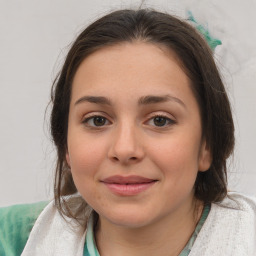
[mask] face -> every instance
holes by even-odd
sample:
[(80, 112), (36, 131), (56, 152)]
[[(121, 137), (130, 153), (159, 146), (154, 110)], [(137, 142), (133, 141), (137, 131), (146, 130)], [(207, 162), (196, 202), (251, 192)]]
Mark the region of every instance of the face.
[(66, 158), (71, 170), (76, 187), (84, 199), (99, 215), (101, 219), (114, 225), (119, 225), (129, 227), (140, 227), (152, 224), (164, 218), (171, 218), (174, 214), (178, 214), (191, 205), (194, 195), (193, 188), (198, 171), (206, 171), (210, 166), (210, 154), (202, 137), (202, 131), (199, 107), (190, 87), (190, 81), (181, 68), (174, 53), (154, 44), (138, 43), (126, 43), (101, 49), (92, 54), (83, 61), (77, 71), (73, 80), (68, 127), (68, 147)]

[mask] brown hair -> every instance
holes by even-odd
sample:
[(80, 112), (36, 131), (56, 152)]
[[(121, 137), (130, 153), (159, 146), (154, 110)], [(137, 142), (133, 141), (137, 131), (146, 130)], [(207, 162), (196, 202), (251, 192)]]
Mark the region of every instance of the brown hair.
[(78, 214), (87, 215), (86, 211), (91, 209), (82, 198), (78, 197), (80, 201), (74, 203), (76, 211), (71, 211), (71, 202), (65, 196), (72, 195), (77, 192), (73, 179), (65, 158), (67, 146), (67, 135), (69, 108), (72, 86), (72, 81), (77, 70), (82, 61), (90, 54), (106, 46), (118, 44), (125, 42), (141, 41), (164, 46), (176, 53), (186, 73), (191, 81), (191, 86), (200, 108), (203, 130), (203, 135), (212, 154), (212, 164), (208, 171), (198, 173), (194, 188), (196, 198), (206, 203), (219, 202), (227, 195), (227, 172), (226, 161), (234, 149), (234, 127), (230, 105), (227, 95), (212, 55), (212, 51), (200, 34), (187, 22), (173, 16), (150, 9), (141, 9), (139, 10), (123, 10), (115, 11), (99, 19), (90, 25), (77, 37), (67, 55), (63, 68), (53, 84), (51, 97), (53, 105), (51, 116), (51, 133), (57, 149), (58, 156), (56, 169), (54, 189), (56, 205), (61, 214), (78, 219)]

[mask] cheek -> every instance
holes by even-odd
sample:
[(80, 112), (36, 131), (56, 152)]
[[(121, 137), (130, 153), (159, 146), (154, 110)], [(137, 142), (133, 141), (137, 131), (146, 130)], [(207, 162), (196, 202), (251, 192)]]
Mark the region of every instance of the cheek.
[[(180, 169), (186, 166), (198, 165), (198, 158), (200, 145), (199, 139), (197, 140), (183, 134), (180, 136), (171, 137), (167, 139), (159, 140), (156, 142), (154, 147), (148, 145), (148, 150), (153, 158), (157, 161), (161, 162), (165, 165), (166, 164), (171, 166), (175, 166)], [(153, 145), (153, 142), (149, 144)]]
[(103, 156), (102, 152), (97, 147), (97, 145), (91, 147), (86, 144), (84, 144), (88, 146), (81, 145), (77, 145), (73, 148), (71, 145), (70, 149), (71, 171), (74, 182), (77, 189), (82, 196), (89, 205), (93, 206), (93, 202), (96, 200), (99, 201), (103, 201), (99, 192), (98, 194), (96, 183), (97, 185), (97, 176), (99, 167), (102, 161)]
[(105, 195), (101, 192), (98, 179), (104, 164), (106, 156), (106, 151), (102, 143), (94, 143), (89, 143), (90, 141), (86, 140), (86, 143), (76, 143), (69, 145), (71, 165), (71, 170), (74, 182), (77, 189), (86, 202), (95, 210), (99, 212), (102, 207), (110, 208), (105, 197)]
[(68, 146), (69, 154), (71, 171), (73, 176), (74, 181), (78, 189), (78, 190), (83, 189), (84, 184), (88, 185), (96, 180), (97, 172), (100, 168), (100, 166), (106, 157), (106, 153), (102, 143), (99, 144), (91, 141), (90, 139), (83, 139), (79, 138), (70, 140), (69, 147)]
[(149, 151), (150, 157), (156, 166), (161, 170), (163, 177), (168, 182), (169, 186), (171, 182), (173, 186), (178, 186), (186, 183), (193, 186), (198, 170), (198, 164), (199, 144), (198, 140), (192, 138), (188, 136), (184, 136), (184, 132), (182, 136), (170, 137), (170, 139), (165, 139), (164, 141), (160, 141), (153, 147)]

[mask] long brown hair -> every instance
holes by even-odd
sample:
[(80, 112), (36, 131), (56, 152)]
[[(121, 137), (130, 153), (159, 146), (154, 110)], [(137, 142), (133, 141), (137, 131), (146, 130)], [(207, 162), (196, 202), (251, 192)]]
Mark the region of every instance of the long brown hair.
[(199, 105), (201, 114), (203, 135), (212, 154), (212, 164), (208, 171), (198, 173), (194, 188), (196, 198), (206, 203), (219, 202), (227, 195), (227, 172), (226, 161), (232, 152), (234, 145), (234, 127), (230, 105), (226, 92), (213, 58), (213, 52), (199, 33), (185, 21), (171, 15), (150, 9), (141, 9), (137, 10), (121, 10), (115, 11), (99, 19), (90, 25), (77, 37), (67, 55), (63, 68), (53, 84), (51, 97), (53, 106), (51, 116), (51, 133), (57, 149), (57, 161), (54, 186), (55, 202), (60, 213), (78, 219), (79, 215), (85, 216), (92, 210), (79, 195), (73, 204), (77, 210), (71, 210), (72, 202), (65, 197), (77, 193), (65, 156), (67, 147), (67, 135), (69, 108), (73, 79), (78, 67), (85, 58), (92, 53), (106, 46), (128, 42), (141, 41), (165, 46), (176, 53), (186, 73), (191, 81), (191, 87)]

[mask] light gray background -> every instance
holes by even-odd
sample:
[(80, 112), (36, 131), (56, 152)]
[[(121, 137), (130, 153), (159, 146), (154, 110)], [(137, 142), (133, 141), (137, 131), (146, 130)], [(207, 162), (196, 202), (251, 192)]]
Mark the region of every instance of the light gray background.
[[(46, 0), (42, 1), (26, 0), (0, 0), (0, 137), (0, 206), (52, 199), (52, 183), (54, 167), (55, 152), (50, 139), (48, 120), (50, 111), (46, 112), (46, 121), (44, 121), (45, 110), (50, 97), (50, 87), (55, 76), (60, 68), (70, 43), (86, 25), (111, 10), (127, 7), (138, 7), (141, 1), (95, 0)], [(256, 37), (255, 23), (256, 1), (222, 0), (209, 1), (205, 0), (156, 0), (146, 2), (145, 6), (155, 8), (186, 17), (186, 10), (191, 10), (197, 20), (208, 28), (213, 35), (221, 40), (223, 44), (216, 49), (215, 57), (230, 95), (233, 109), (236, 128), (236, 149), (234, 157), (230, 159), (229, 174), (229, 189), (256, 195), (256, 169), (254, 163), (256, 156)]]

